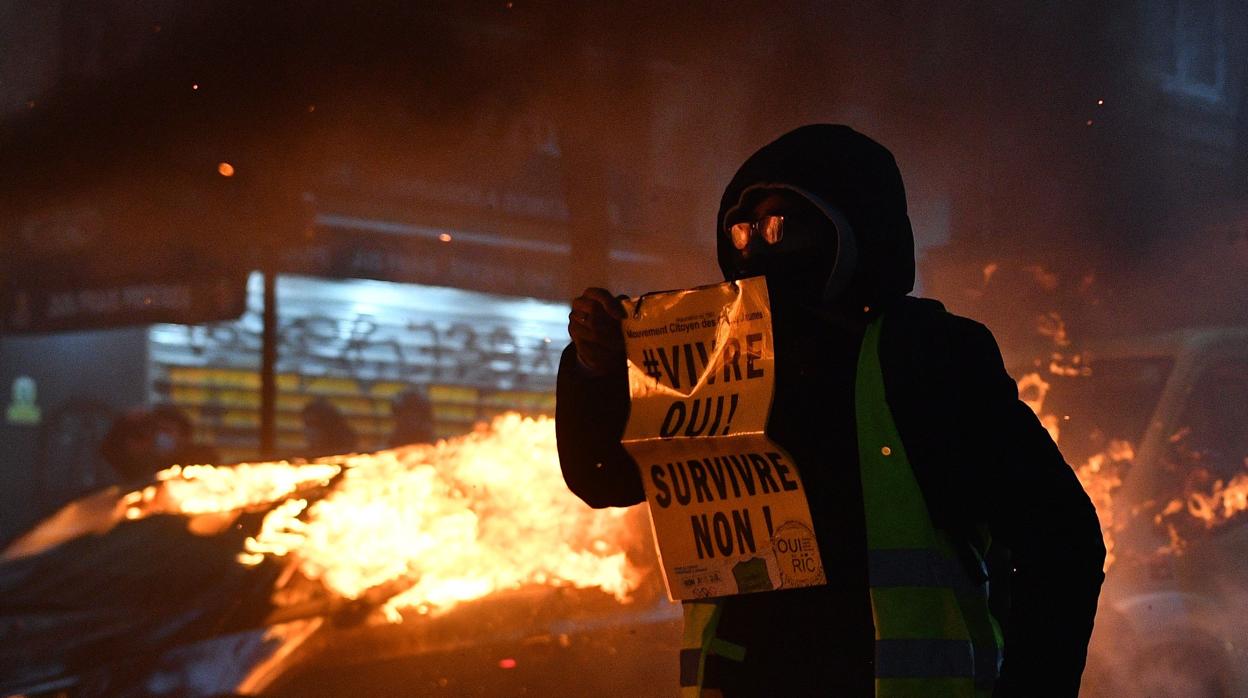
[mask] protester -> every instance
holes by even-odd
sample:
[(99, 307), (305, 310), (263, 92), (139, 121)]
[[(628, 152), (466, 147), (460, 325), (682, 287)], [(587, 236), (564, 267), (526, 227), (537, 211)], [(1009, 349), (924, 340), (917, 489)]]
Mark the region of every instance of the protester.
[[(686, 603), (686, 636), (681, 658), (682, 696), (1076, 696), (1101, 585), (1105, 552), (1094, 508), (1046, 431), (1019, 398), (990, 331), (976, 322), (950, 314), (936, 301), (911, 297), (915, 273), (913, 241), (902, 181), (891, 152), (846, 126), (812, 125), (788, 133), (748, 158), (725, 189), (715, 227), (719, 264), (727, 280), (764, 275), (771, 299), (777, 385), (766, 433), (795, 458), (807, 497), (828, 582), (820, 586), (731, 596), (705, 603)], [(560, 362), (556, 421), (561, 464), (568, 487), (593, 507), (634, 505), (646, 499), (640, 473), (619, 442), (630, 410), (620, 302), (605, 289), (589, 289), (572, 303), (569, 346)], [(859, 418), (861, 366), (876, 363), (884, 377), (879, 406), (894, 422), (904, 448), (884, 455), (907, 462), (905, 485), (888, 491), (897, 506), (914, 504), (925, 516), (869, 518), (862, 491), (872, 475), (859, 445), (875, 443)], [(883, 526), (906, 533), (929, 530), (949, 545), (949, 560), (925, 550), (880, 550), (868, 546), (868, 531)], [(989, 548), (1010, 562), (992, 573), (992, 601), (1004, 642), (988, 615), (986, 557)], [(878, 336), (878, 356), (859, 354), (867, 336)]]
[(152, 408), (151, 415), (154, 421), (155, 431), (154, 445), (162, 458), (172, 464), (214, 464), (219, 462), (219, 453), (210, 446), (196, 443), (194, 437), (194, 424), (184, 411), (172, 404), (161, 404)]
[(320, 397), (307, 402), (302, 411), (307, 448), (305, 456), (314, 457), (344, 454), (354, 452), (357, 447), (357, 437), (353, 429), (335, 405), (326, 398)]
[(155, 422), (149, 410), (138, 408), (123, 413), (112, 424), (100, 445), (100, 454), (113, 470), (120, 483), (132, 483), (147, 480), (168, 465), (162, 458), (157, 448), (157, 431)]
[(397, 396), (392, 406), (394, 427), (388, 443), (391, 448), (407, 445), (432, 443), (435, 439), (433, 410), (430, 401), (423, 393), (416, 391), (406, 391)]

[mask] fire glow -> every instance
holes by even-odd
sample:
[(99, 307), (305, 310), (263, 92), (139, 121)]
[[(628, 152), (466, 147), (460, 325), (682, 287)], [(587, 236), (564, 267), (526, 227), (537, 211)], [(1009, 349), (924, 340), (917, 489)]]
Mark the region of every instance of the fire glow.
[[(1115, 534), (1123, 529), (1126, 522), (1122, 516), (1115, 516), (1114, 495), (1122, 483), (1122, 478), (1134, 457), (1133, 445), (1123, 440), (1112, 440), (1106, 449), (1090, 457), (1086, 462), (1074, 467), (1076, 476), (1095, 506), (1098, 515), (1107, 552), (1105, 566), (1107, 571), (1115, 559)], [(1045, 398), (1051, 386), (1039, 373), (1034, 372), (1023, 375), (1017, 382), (1020, 398), (1037, 416), (1056, 444), (1061, 442), (1058, 416), (1043, 411)], [(1091, 375), (1086, 372), (1077, 375)]]
[(1187, 495), (1186, 508), (1189, 514), (1203, 522), (1206, 528), (1213, 528), (1220, 525), (1239, 513), (1248, 510), (1248, 474), (1240, 474), (1226, 483), (1221, 480), (1216, 481), (1210, 493), (1192, 492)]
[[(239, 562), (256, 565), (267, 557), (280, 557), (340, 597), (354, 600), (383, 585), (405, 589), (388, 600), (383, 610), (391, 620), (400, 620), (403, 612), (442, 613), (461, 602), (528, 585), (597, 587), (625, 602), (643, 575), (631, 566), (623, 549), (636, 534), (626, 522), (626, 509), (591, 510), (565, 488), (558, 465), (553, 419), (506, 414), (466, 435), (432, 444), (419, 444), (373, 453), (319, 459), (312, 464), (266, 463), (229, 467), (197, 466), (164, 471), (161, 485), (129, 495), (127, 518), (135, 518), (159, 511), (199, 515), (229, 512), (262, 504), (271, 506), (258, 533), (247, 541)], [(330, 488), (318, 500), (303, 496), (309, 488)]]
[[(1216, 480), (1207, 492), (1190, 485), (1161, 508), (1151, 501), (1134, 510), (1116, 507), (1115, 496), (1135, 458), (1135, 447), (1127, 440), (1111, 439), (1105, 448), (1074, 468), (1076, 476), (1096, 508), (1107, 553), (1105, 571), (1116, 561), (1115, 538), (1134, 516), (1151, 515), (1156, 526), (1165, 529), (1171, 542), (1155, 551), (1160, 554), (1181, 554), (1188, 544), (1172, 517), (1186, 514), (1202, 523), (1206, 531), (1218, 528), (1248, 510), (1248, 471), (1227, 481)], [(1045, 398), (1051, 386), (1038, 372), (1030, 372), (1016, 380), (1020, 398), (1036, 415), (1055, 443), (1060, 443), (1060, 419), (1055, 415), (1044, 411)], [(1050, 374), (1068, 378), (1086, 378), (1093, 373), (1078, 354), (1065, 356), (1054, 352), (1049, 368)], [(1040, 332), (1052, 338), (1057, 346), (1065, 347), (1069, 345), (1060, 316), (1052, 312), (1044, 318)], [(1186, 436), (1184, 431), (1171, 437), (1172, 442)], [(1093, 406), (1102, 409), (1112, 409), (1112, 406)]]

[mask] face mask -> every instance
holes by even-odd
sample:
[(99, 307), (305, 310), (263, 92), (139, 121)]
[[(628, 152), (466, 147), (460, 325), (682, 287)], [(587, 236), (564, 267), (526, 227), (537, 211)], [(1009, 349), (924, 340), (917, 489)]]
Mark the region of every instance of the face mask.
[(722, 230), (736, 271), (733, 277), (766, 276), (773, 298), (783, 303), (825, 307), (835, 304), (847, 285), (856, 263), (856, 246), (852, 228), (841, 210), (804, 191), (781, 184), (761, 186), (753, 196), (753, 204), (746, 202), (726, 214), (732, 222)]
[(836, 259), (835, 240), (826, 239), (812, 241), (807, 244), (788, 246), (789, 239), (775, 245), (753, 241), (747, 254), (739, 253), (737, 278), (762, 275), (767, 278), (769, 291), (774, 300), (788, 303), (819, 304), (824, 295)]

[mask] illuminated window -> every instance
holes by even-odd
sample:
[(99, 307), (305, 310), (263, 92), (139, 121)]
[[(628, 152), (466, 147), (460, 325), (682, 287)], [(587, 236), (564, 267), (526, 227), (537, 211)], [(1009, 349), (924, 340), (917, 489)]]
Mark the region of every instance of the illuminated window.
[(1163, 87), (1168, 91), (1216, 103), (1224, 100), (1227, 65), (1227, 13), (1225, 0), (1169, 0), (1155, 5), (1158, 28), (1158, 61)]

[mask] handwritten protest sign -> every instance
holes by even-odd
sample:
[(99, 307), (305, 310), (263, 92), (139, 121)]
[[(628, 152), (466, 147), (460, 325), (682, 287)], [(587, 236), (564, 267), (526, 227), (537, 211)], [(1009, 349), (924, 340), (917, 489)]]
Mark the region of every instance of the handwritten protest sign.
[(624, 303), (627, 314), (624, 324), (632, 407), (622, 443), (640, 467), (669, 595), (673, 599), (706, 598), (826, 583), (806, 497), (795, 463), (764, 431), (773, 399), (775, 355), (766, 282), (761, 277), (686, 290), (649, 294)]

